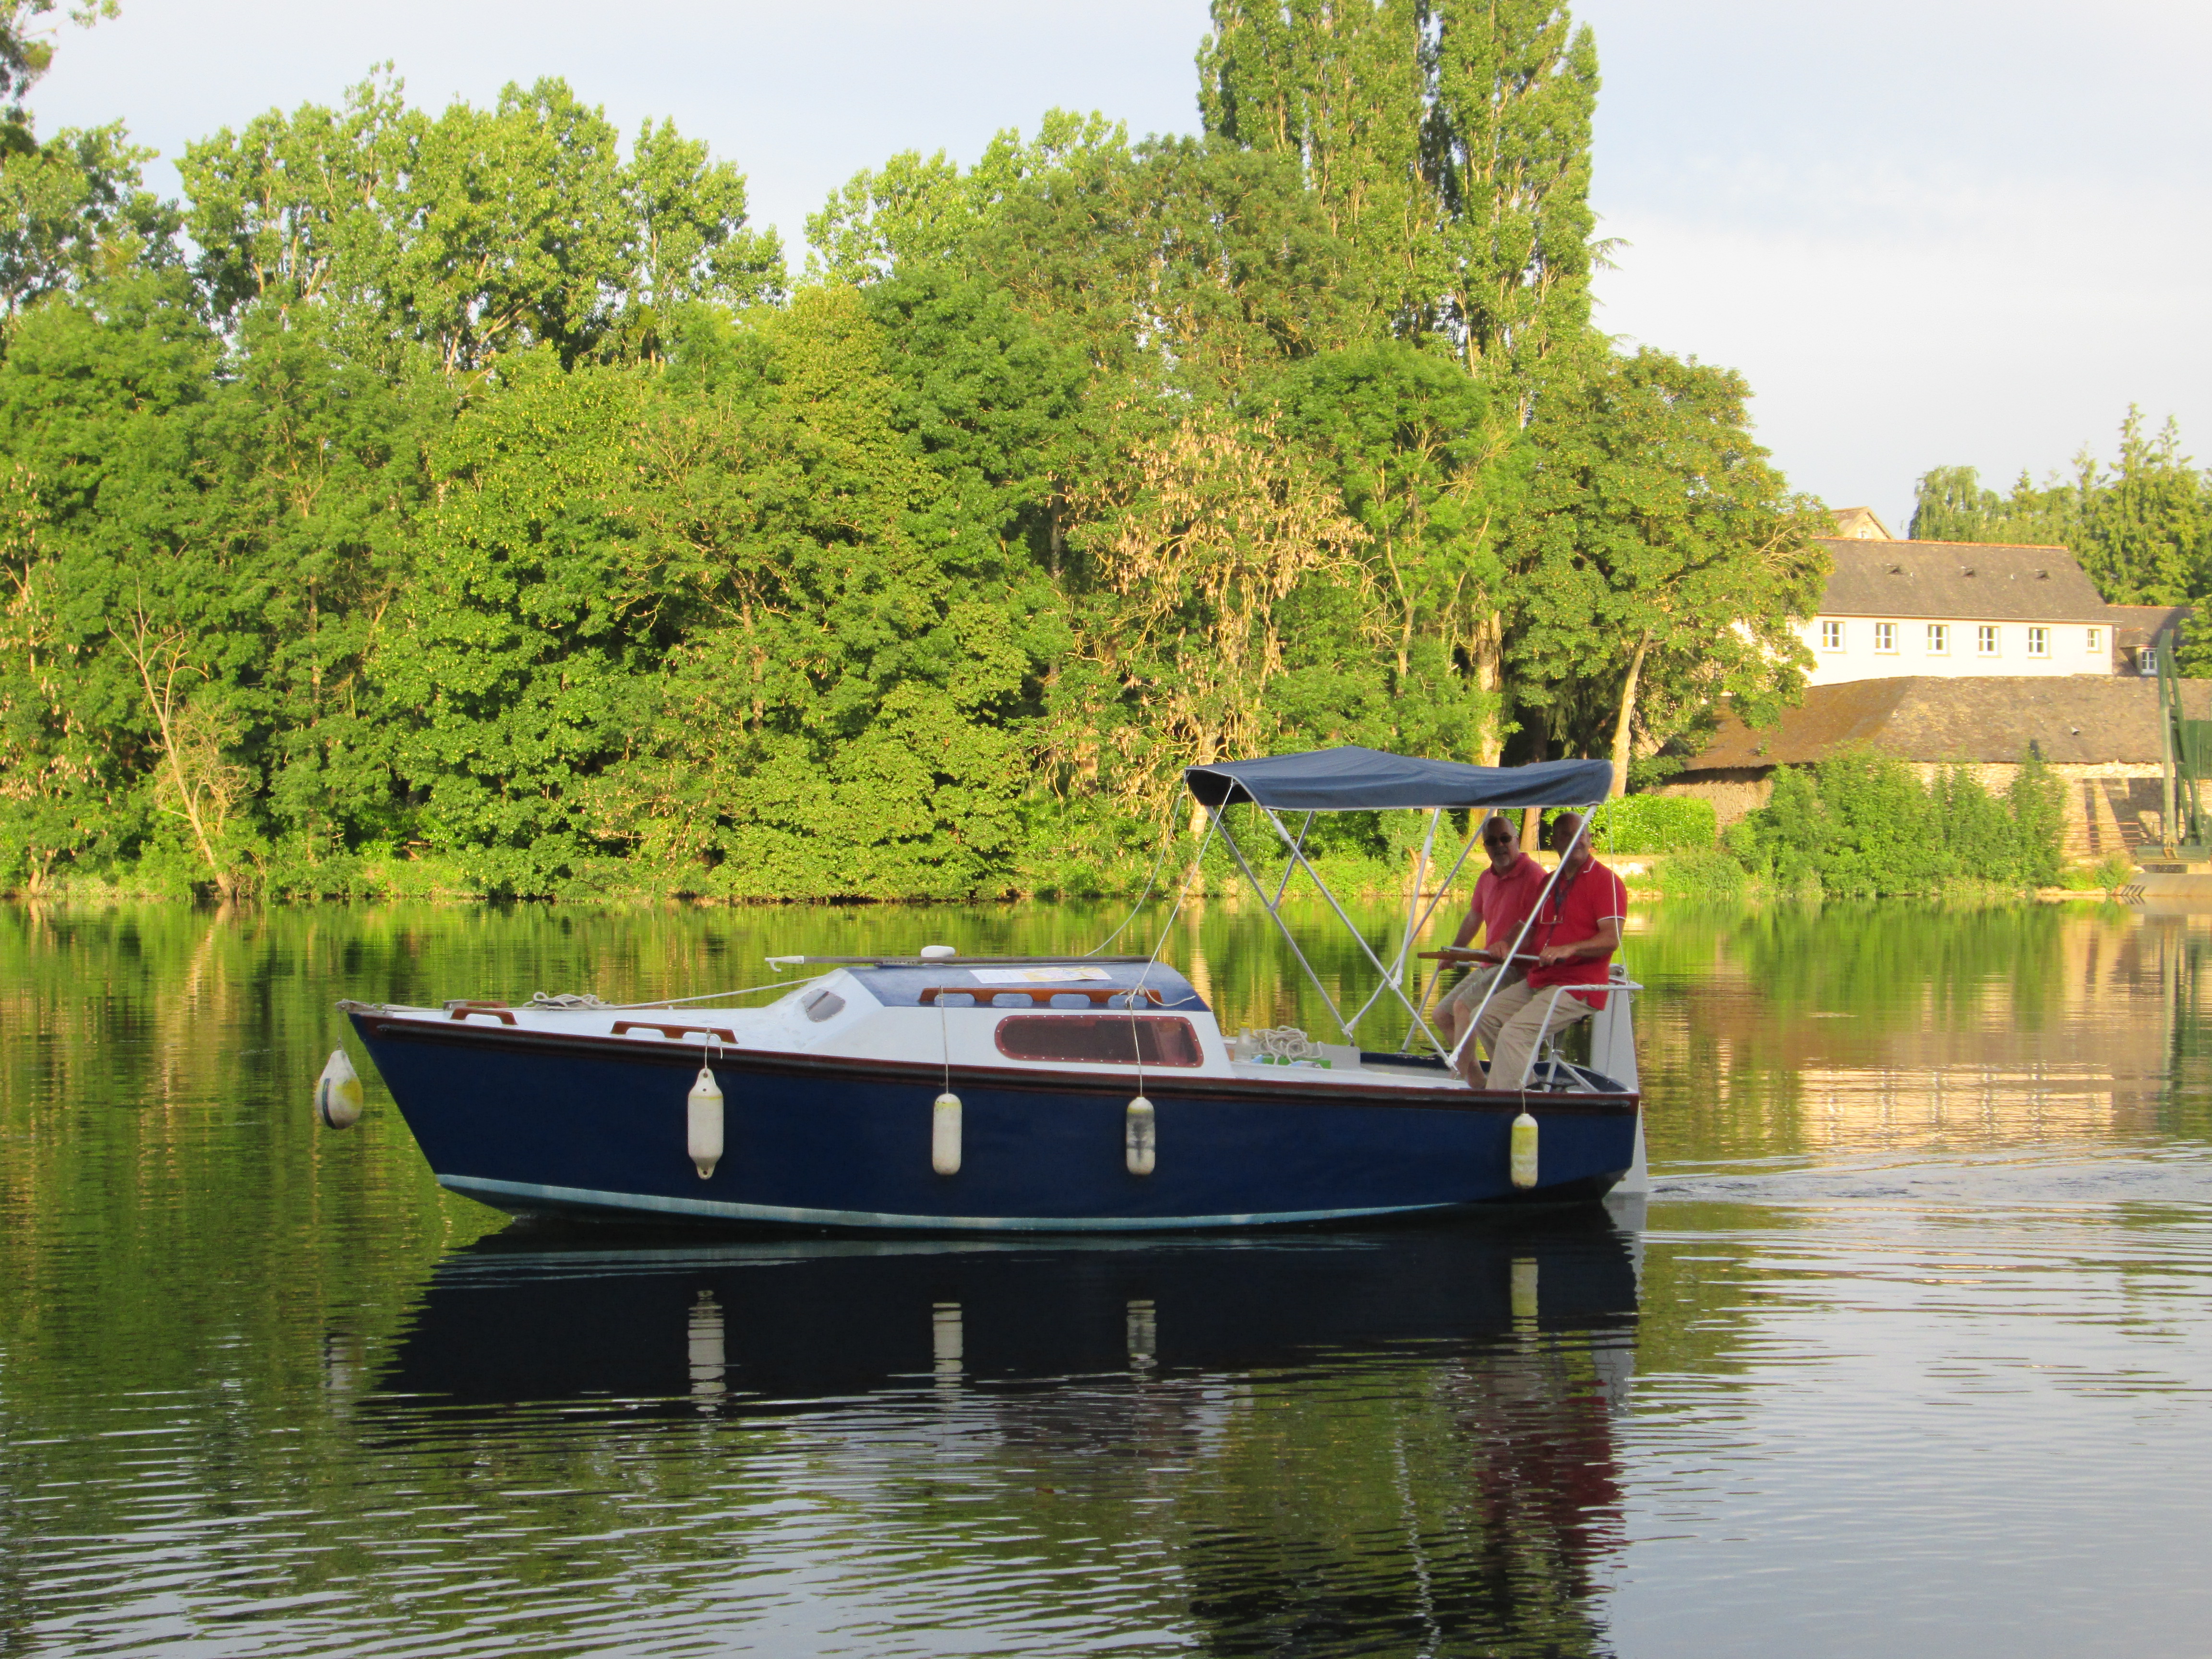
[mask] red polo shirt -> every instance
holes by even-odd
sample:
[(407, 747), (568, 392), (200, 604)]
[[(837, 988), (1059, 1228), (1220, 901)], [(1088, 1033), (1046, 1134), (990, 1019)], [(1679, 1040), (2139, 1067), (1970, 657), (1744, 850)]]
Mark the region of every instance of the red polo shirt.
[[(1542, 866), (1523, 852), (1504, 876), (1486, 866), (1474, 887), (1471, 904), (1483, 920), (1482, 948), (1501, 956), (1513, 946), (1524, 922), (1534, 908), (1548, 873)], [(1532, 929), (1529, 939), (1521, 948), (1531, 955), (1536, 948), (1536, 931)]]
[[(1574, 878), (1565, 881), (1543, 900), (1526, 950), (1533, 953), (1553, 945), (1572, 945), (1594, 938), (1606, 920), (1625, 920), (1626, 905), (1625, 885), (1613, 872), (1594, 860)], [(1531, 967), (1526, 982), (1534, 989), (1556, 985), (1603, 985), (1607, 978), (1612, 953), (1557, 965)], [(1575, 991), (1576, 997), (1595, 1008), (1603, 1006), (1604, 997)]]

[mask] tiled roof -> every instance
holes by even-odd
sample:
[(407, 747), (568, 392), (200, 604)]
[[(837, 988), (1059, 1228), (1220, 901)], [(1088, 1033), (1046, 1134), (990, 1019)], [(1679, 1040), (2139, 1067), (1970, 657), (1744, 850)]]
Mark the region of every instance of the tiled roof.
[(2169, 629), (2179, 629), (2193, 614), (2191, 606), (2109, 606), (2117, 646), (2130, 648), (2154, 644), (2159, 634)]
[(1820, 539), (1833, 558), (1833, 568), (1819, 614), (1825, 616), (2095, 623), (2110, 622), (2109, 609), (2070, 553), (2064, 547), (1923, 541), (1875, 541), (1838, 538)]
[[(1802, 704), (1786, 712), (1776, 726), (1756, 732), (1727, 714), (1713, 742), (1688, 763), (1684, 775), (1814, 762), (1855, 743), (1912, 762), (2017, 762), (2033, 740), (2049, 762), (2157, 763), (2160, 758), (2156, 684), (2149, 678), (2085, 675), (2024, 677), (1899, 677), (1809, 687)], [(2194, 718), (2212, 718), (2212, 681), (2184, 681), (2185, 709)]]

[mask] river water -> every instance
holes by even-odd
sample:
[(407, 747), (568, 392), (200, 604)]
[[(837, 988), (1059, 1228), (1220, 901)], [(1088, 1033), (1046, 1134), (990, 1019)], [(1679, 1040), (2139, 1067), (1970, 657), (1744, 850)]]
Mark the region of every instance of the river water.
[[(2004, 1655), (2203, 1652), (2212, 1643), (2203, 1516), (2212, 1479), (2211, 919), (2059, 907), (1976, 910), (1894, 905), (1715, 913), (1655, 907), (1631, 921), (1656, 1192), (1647, 1206), (1554, 1224), (1093, 1243), (715, 1240), (526, 1228), (437, 1189), (374, 1079), (362, 1127), (338, 1136), (310, 1123), (309, 1085), (343, 1030), (332, 1002), (585, 990), (629, 1000), (756, 983), (767, 952), (1085, 948), (1118, 918), (1079, 907), (636, 911), (291, 908), (231, 916), (178, 908), (0, 910), (0, 1655)], [(1213, 902), (1180, 921), (1165, 948), (1235, 1025), (1322, 1021), (1322, 1005), (1255, 911)], [(1360, 983), (1324, 912), (1297, 926), (1332, 988)]]

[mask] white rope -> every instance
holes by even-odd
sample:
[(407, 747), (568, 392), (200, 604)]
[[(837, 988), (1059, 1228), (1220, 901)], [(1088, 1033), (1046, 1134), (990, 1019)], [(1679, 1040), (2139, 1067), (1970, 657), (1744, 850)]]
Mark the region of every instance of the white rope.
[(1318, 1058), (1322, 1052), (1322, 1047), (1302, 1029), (1293, 1026), (1255, 1029), (1250, 1034), (1255, 1043), (1261, 1052), (1284, 1061)]
[(1086, 957), (1095, 956), (1102, 952), (1132, 924), (1141, 912), (1174, 842), (1173, 828), (1173, 813), (1171, 810), (1164, 828), (1164, 837), (1159, 853), (1133, 907), (1122, 923), (1097, 945), (1083, 954)]

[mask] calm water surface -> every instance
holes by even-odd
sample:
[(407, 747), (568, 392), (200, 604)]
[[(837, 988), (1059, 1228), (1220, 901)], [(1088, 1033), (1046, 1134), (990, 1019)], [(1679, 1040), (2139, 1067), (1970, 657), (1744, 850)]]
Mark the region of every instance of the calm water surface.
[[(548, 910), (0, 910), (0, 1654), (23, 1654), (2073, 1655), (2206, 1651), (2212, 1382), (2212, 916), (1893, 907), (1728, 914), (1652, 909), (1632, 924), (1657, 1193), (1646, 1210), (1561, 1224), (1117, 1243), (760, 1242), (526, 1228), (437, 1190), (380, 1090), (350, 1135), (313, 1127), (308, 1085), (343, 1030), (332, 1001), (583, 990), (625, 1000), (755, 983), (768, 951), (1083, 949), (1119, 918), (1072, 907), (580, 914)], [(1322, 1020), (1259, 915), (1217, 902), (1185, 919), (1168, 947), (1231, 1024)], [(1318, 914), (1305, 924), (1324, 976), (1358, 983)]]

